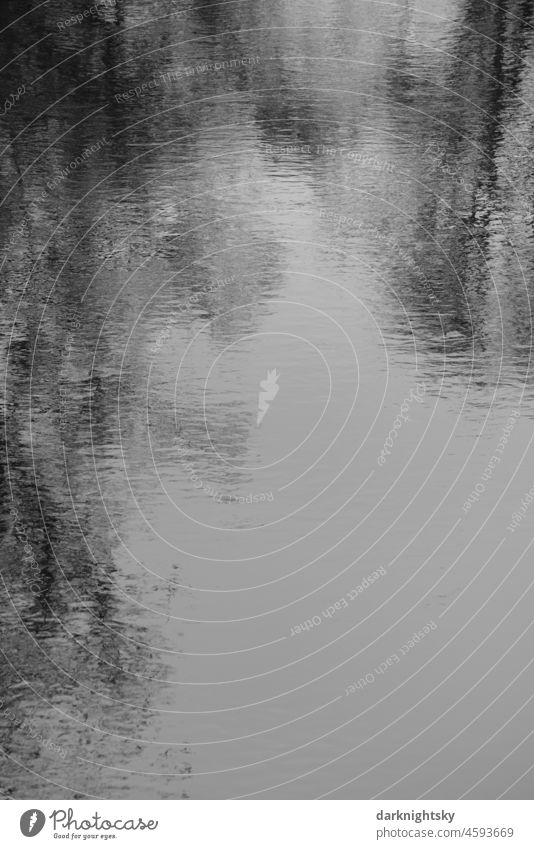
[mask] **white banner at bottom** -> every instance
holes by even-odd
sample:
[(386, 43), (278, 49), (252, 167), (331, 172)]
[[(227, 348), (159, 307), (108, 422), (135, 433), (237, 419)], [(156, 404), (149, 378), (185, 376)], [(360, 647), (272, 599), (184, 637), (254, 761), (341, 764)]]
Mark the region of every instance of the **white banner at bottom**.
[(35, 848), (69, 843), (116, 846), (176, 847), (185, 846), (191, 849), (209, 849), (228, 846), (232, 849), (288, 849), (303, 847), (307, 849), (387, 847), (414, 847), (440, 849), (462, 847), (534, 849), (534, 827), (532, 823), (532, 803), (528, 801), (369, 801), (365, 800), (311, 801), (268, 800), (263, 801), (81, 800), (72, 801), (50, 800), (30, 801), (7, 800), (0, 803), (2, 845), (9, 847), (28, 846), (31, 839)]

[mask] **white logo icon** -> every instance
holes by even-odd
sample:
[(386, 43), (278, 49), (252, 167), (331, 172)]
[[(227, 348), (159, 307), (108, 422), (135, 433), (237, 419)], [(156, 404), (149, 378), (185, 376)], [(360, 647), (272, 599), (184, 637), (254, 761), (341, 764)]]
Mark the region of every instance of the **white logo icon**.
[(33, 837), (40, 833), (46, 822), (46, 818), (43, 812), (37, 809), (30, 809), (22, 814), (20, 821), (20, 830), (25, 837)]
[(279, 387), (277, 383), (279, 375), (275, 369), (267, 372), (267, 378), (259, 382), (261, 390), (259, 394), (258, 406), (257, 423), (258, 428), (269, 408), (270, 404), (274, 399), (278, 393)]

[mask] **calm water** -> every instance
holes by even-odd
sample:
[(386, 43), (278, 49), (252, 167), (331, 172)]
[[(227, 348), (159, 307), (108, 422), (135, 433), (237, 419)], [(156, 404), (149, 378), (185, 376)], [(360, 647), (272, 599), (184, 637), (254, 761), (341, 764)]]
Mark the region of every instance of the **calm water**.
[[(0, 355), (2, 364), (1, 569), (1, 792), (13, 798), (457, 798), (532, 797), (532, 517), (525, 496), (534, 484), (532, 335), (534, 19), (531, 2), (509, 2), (507, 10), (470, 0), (386, 3), (345, 0), (200, 3), (120, 0), (89, 19), (66, 25), (74, 4), (58, 0), (33, 10), (23, 1), (2, 7), (2, 98), (26, 86), (0, 125), (2, 174)], [(258, 425), (260, 392), (266, 413)]]

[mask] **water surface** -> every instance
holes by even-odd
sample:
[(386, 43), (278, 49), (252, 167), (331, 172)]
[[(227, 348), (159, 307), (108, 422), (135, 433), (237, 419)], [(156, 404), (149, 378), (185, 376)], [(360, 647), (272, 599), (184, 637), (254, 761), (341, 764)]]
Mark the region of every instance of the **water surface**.
[[(74, 13), (71, 2), (8, 4), (3, 12), (2, 90), (26, 89), (2, 123), (0, 354), (3, 374), (2, 573), (2, 793), (12, 798), (529, 798), (531, 764), (531, 515), (521, 506), (532, 480), (533, 76), (533, 4), (512, 2), (505, 9), (469, 0), (396, 4), (355, 0), (198, 3), (121, 0), (81, 23), (58, 26)], [(260, 380), (279, 387), (258, 426)]]

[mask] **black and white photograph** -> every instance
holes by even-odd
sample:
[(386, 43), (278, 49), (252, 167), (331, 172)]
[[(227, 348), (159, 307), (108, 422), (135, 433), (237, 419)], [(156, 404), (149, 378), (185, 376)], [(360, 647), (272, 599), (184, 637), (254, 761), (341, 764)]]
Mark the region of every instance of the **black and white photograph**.
[[(301, 812), (281, 843), (429, 846), (533, 846), (534, 830), (526, 814), (534, 785), (534, 627), (534, 1), (518, 0), (92, 0), (2, 0), (0, 22), (0, 821), (21, 844), (106, 838), (152, 846), (183, 839), (204, 849), (217, 839), (217, 816), (250, 817), (248, 834), (222, 835), (223, 845), (262, 847), (281, 810)], [(307, 816), (331, 818), (334, 800), (353, 822), (327, 837)], [(195, 801), (197, 832), (179, 832)]]

